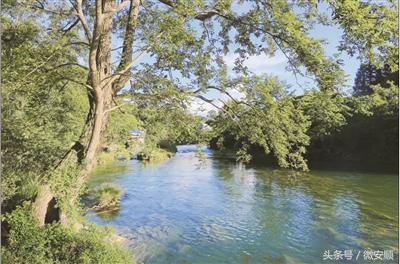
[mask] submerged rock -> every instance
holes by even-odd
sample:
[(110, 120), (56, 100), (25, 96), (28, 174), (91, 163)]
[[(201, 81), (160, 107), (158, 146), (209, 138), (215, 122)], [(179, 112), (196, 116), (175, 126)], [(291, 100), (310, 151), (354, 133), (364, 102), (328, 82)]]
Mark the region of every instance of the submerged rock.
[(122, 161), (126, 160), (126, 157), (119, 155), (121, 156), (117, 156), (116, 159), (120, 161)]
[(140, 152), (136, 155), (136, 159), (141, 160), (150, 160), (150, 155), (148, 155), (148, 154), (144, 152)]

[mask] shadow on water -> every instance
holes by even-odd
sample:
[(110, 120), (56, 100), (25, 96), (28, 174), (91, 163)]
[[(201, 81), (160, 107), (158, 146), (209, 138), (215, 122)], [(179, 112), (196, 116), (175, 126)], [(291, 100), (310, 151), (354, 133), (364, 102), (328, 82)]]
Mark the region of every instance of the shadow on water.
[(109, 179), (125, 189), (118, 215), (108, 218), (88, 214), (88, 219), (97, 223), (114, 226), (129, 242), (129, 247), (140, 262), (151, 263), (322, 263), (323, 250), (362, 250), (367, 249), (398, 250), (398, 176), (394, 175), (358, 173), (342, 171), (313, 171), (309, 173), (302, 173), (265, 167), (261, 165), (245, 165), (225, 159), (213, 159), (211, 151), (204, 149), (206, 163), (196, 154), (199, 150), (192, 146), (178, 147), (178, 153), (171, 159), (155, 164), (145, 164), (134, 160), (126, 163), (129, 169)]

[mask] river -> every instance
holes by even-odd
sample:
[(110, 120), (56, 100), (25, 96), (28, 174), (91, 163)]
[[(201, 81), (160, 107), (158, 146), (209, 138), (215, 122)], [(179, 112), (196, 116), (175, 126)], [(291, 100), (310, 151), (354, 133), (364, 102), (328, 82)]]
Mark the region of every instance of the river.
[[(213, 158), (211, 150), (203, 149), (206, 159), (198, 157), (194, 146), (180, 146), (176, 155), (171, 159), (154, 164), (133, 160), (112, 165), (116, 168), (93, 175), (90, 180), (89, 187), (94, 187), (102, 182), (112, 182), (122, 187), (123, 193), (119, 210), (101, 214), (88, 213), (87, 219), (93, 222), (114, 227), (118, 233), (127, 238), (129, 248), (135, 256), (138, 263), (305, 263), (329, 263), (323, 260), (323, 253), (329, 249), (331, 253), (335, 250), (352, 250), (354, 260), (358, 252), (361, 252), (358, 263), (365, 263), (362, 258), (364, 250), (395, 250), (394, 258), (397, 259), (398, 239), (398, 175), (358, 173), (345, 171), (313, 171), (309, 173), (299, 173), (260, 166), (244, 165), (227, 159)], [(397, 263), (397, 261), (385, 261), (384, 263)]]

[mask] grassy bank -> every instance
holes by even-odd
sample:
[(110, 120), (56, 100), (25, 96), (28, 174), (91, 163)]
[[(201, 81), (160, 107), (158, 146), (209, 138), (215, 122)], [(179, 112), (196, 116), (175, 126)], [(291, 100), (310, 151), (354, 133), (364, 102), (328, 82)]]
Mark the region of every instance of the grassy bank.
[(91, 224), (86, 223), (83, 227), (78, 230), (70, 226), (64, 226), (56, 222), (40, 227), (31, 214), (30, 204), (26, 203), (22, 206), (18, 206), (12, 213), (5, 215), (4, 223), (8, 228), (8, 246), (2, 248), (2, 263), (18, 263), (22, 264), (35, 263), (41, 264), (60, 263), (101, 263), (105, 264), (114, 263), (135, 263), (133, 256), (123, 248), (120, 241), (114, 231), (110, 228), (101, 227)]

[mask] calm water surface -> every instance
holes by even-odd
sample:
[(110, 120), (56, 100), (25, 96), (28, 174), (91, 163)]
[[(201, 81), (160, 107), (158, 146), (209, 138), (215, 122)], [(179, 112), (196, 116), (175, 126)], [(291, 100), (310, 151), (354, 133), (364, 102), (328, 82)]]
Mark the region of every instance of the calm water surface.
[[(94, 214), (89, 212), (88, 219), (99, 224), (113, 226), (122, 235), (127, 238), (129, 248), (139, 263), (321, 263), (324, 250), (363, 250), (367, 249), (398, 250), (398, 176), (346, 172), (316, 171), (309, 173), (296, 173), (259, 166), (247, 166), (223, 159), (213, 159), (211, 151), (205, 150), (208, 160), (199, 159), (194, 146), (181, 146), (174, 158), (155, 164), (146, 164), (135, 160), (122, 164), (117, 164), (107, 172), (99, 173), (91, 178), (90, 187), (94, 187), (103, 182), (112, 182), (121, 186), (124, 192), (119, 210), (112, 213)], [(126, 171), (118, 171), (119, 166), (128, 166)], [(387, 261), (383, 263), (398, 263)], [(118, 172), (112, 172), (115, 168)]]

